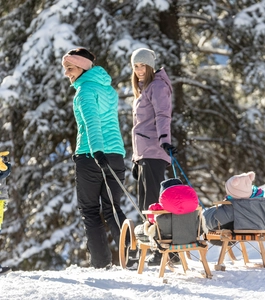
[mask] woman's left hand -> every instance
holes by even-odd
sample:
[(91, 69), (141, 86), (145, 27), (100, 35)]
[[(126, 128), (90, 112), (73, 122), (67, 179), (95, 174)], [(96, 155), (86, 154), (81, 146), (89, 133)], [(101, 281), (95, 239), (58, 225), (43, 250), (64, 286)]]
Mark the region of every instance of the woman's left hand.
[(168, 143), (163, 143), (161, 146), (169, 156), (170, 154), (172, 155), (177, 154), (177, 149), (172, 145)]

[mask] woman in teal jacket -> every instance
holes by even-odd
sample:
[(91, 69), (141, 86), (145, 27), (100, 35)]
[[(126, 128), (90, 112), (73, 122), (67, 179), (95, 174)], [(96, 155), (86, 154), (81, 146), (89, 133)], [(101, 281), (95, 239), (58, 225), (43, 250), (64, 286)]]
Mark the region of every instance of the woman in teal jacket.
[(111, 85), (111, 78), (108, 74), (102, 67), (93, 65), (96, 56), (84, 48), (78, 48), (70, 51), (63, 57), (62, 62), (65, 72), (76, 92), (73, 101), (73, 108), (77, 126), (77, 134), (75, 154), (72, 156), (76, 165), (76, 184), (78, 201), (78, 205), (85, 225), (87, 238), (87, 245), (91, 258), (91, 266), (98, 268), (102, 268), (111, 266), (112, 258), (111, 252), (108, 245), (108, 241), (104, 224), (101, 217), (101, 211), (103, 217), (106, 221), (117, 246), (119, 246), (120, 229), (114, 217), (111, 201), (108, 195), (107, 189), (103, 175), (106, 174), (106, 181), (111, 191), (114, 204), (119, 220), (120, 226), (126, 218), (120, 207), (120, 199), (122, 191), (119, 185), (109, 170), (108, 165), (112, 168), (120, 180), (124, 181), (125, 168), (124, 161), (125, 151), (118, 120), (118, 97), (117, 93)]

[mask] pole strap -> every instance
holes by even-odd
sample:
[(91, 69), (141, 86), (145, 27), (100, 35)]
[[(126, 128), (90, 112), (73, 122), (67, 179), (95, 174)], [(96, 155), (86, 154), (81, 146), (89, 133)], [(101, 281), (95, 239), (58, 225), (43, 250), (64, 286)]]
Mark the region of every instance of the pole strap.
[(107, 190), (108, 195), (110, 199), (112, 205), (113, 213), (115, 220), (119, 228), (120, 229), (121, 229), (120, 222), (115, 208), (112, 194), (106, 179), (106, 175), (103, 169), (102, 168), (102, 172), (105, 183)]

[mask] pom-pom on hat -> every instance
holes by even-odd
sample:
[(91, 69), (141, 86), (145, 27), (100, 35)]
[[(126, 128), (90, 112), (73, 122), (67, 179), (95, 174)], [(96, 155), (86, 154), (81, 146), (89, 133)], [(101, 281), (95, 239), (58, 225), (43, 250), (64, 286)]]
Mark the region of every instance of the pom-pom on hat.
[(142, 63), (147, 65), (153, 68), (154, 70), (155, 64), (155, 58), (156, 60), (155, 52), (152, 50), (145, 48), (140, 48), (132, 52), (131, 61), (132, 67), (133, 67), (135, 63)]

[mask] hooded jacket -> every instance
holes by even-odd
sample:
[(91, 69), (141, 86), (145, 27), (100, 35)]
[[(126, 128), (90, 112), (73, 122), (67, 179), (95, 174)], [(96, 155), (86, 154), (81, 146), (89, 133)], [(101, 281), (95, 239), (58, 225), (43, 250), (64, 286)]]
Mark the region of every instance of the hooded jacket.
[(149, 158), (150, 159), (161, 159), (167, 161), (168, 163), (172, 162), (170, 158), (161, 146), (163, 142), (171, 144), (171, 130), (170, 126), (171, 122), (172, 104), (171, 96), (172, 94), (172, 88), (171, 83), (164, 69), (162, 69), (156, 72), (154, 80), (150, 83), (146, 89), (142, 91), (143, 82), (139, 82), (139, 87), (142, 92), (139, 98), (134, 99), (133, 108), (133, 118), (132, 139), (133, 153), (132, 160), (136, 162), (141, 159)]
[(125, 151), (118, 120), (118, 95), (114, 88), (111, 85), (111, 78), (103, 68), (99, 66), (95, 66), (82, 74), (72, 85), (77, 90), (73, 100), (73, 108), (74, 114), (77, 124), (77, 137), (75, 154), (92, 154), (98, 151), (101, 151), (107, 154), (110, 153), (120, 154), (125, 156)]

